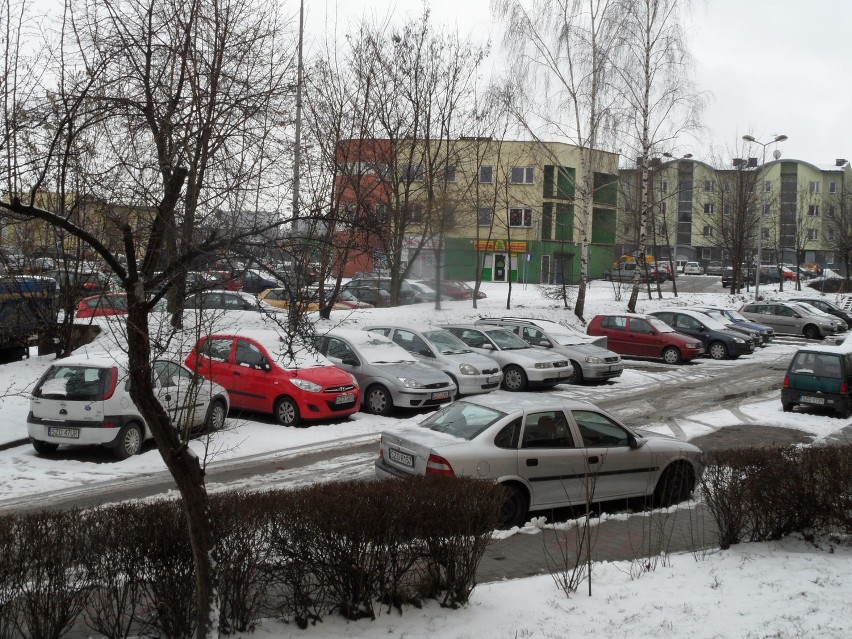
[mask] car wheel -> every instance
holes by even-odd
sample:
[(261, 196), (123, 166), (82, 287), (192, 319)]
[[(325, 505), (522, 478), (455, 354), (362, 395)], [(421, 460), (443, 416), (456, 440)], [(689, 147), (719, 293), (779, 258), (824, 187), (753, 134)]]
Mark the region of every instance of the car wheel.
[(803, 331), (803, 335), (808, 339), (813, 339), (815, 340), (820, 338), (820, 332), (817, 326), (810, 324), (804, 327)]
[(364, 405), (369, 413), (385, 416), (390, 414), (393, 408), (393, 403), (392, 398), (388, 390), (384, 387), (380, 385), (374, 385), (368, 389)]
[(525, 491), (521, 487), (514, 485), (509, 486), (504, 486), (506, 493), (506, 497), (501, 506), (499, 517), (499, 524), (501, 529), (508, 529), (515, 526), (520, 527), (526, 523), (529, 508), (528, 499)]
[(58, 448), (58, 444), (33, 439), (31, 440), (33, 447), (38, 454), (43, 455), (48, 455), (54, 453)]
[(222, 430), (224, 427), (227, 414), (226, 408), (224, 404), (221, 400), (214, 400), (211, 404), (208, 410), (204, 425), (206, 432), (214, 432)]
[(782, 402), (782, 408), (783, 412), (792, 412), (793, 408), (794, 408), (794, 404), (789, 402)]
[(527, 387), (527, 379), (523, 370), (519, 366), (509, 365), (504, 370), (504, 376), (503, 385), (505, 390), (513, 392), (522, 391)]
[(724, 343), (720, 342), (714, 342), (709, 345), (708, 352), (712, 359), (719, 360), (726, 359), (728, 356), (728, 351), (727, 347)]
[(581, 384), (583, 381), (583, 375), (582, 370), (578, 363), (572, 360), (571, 362), (574, 371), (571, 376), (567, 378), (566, 382), (569, 384)]
[(301, 422), (300, 412), (295, 402), (290, 397), (282, 397), (277, 400), (275, 405), (274, 412), (275, 418), (277, 423), (284, 426), (298, 426)]
[(654, 492), (654, 506), (659, 507), (667, 507), (681, 502), (689, 498), (695, 488), (695, 475), (692, 466), (685, 462), (676, 462), (665, 469), (658, 482)]
[(139, 453), (141, 449), (143, 441), (143, 431), (140, 425), (133, 423), (124, 426), (119, 434), (117, 444), (113, 450), (114, 455), (120, 460), (126, 459)]
[(605, 274), (603, 279), (606, 281), (611, 281), (612, 279), (611, 275), (607, 274)]
[(680, 351), (676, 347), (670, 346), (663, 350), (662, 359), (668, 364), (678, 364), (681, 362), (682, 358)]

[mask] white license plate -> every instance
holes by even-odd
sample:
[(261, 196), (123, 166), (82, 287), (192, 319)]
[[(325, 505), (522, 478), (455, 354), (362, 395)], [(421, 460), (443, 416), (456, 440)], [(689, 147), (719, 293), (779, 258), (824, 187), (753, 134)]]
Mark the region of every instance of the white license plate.
[(80, 435), (80, 430), (77, 428), (51, 427), (48, 427), (48, 436), (55, 437), (78, 439)]
[(436, 392), (432, 393), (431, 398), (432, 400), (447, 399), (449, 398), (449, 391), (438, 391), (440, 392)]
[(412, 455), (404, 453), (398, 450), (394, 449), (389, 449), (388, 454), (389, 459), (399, 464), (410, 468), (414, 468), (414, 458)]
[(335, 399), (335, 404), (345, 404), (350, 403), (354, 401), (354, 394), (349, 393), (345, 394), (338, 395)]
[(498, 383), (500, 380), (500, 376), (496, 375), (492, 375), (494, 376), (489, 376), (487, 379), (487, 383)]
[(806, 403), (820, 405), (825, 405), (825, 399), (821, 397), (800, 396), (800, 400), (802, 403)]

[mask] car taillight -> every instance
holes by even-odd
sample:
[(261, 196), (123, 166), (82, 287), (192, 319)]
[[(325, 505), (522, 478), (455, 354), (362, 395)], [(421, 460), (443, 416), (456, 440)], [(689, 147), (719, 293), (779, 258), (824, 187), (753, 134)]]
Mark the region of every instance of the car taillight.
[(841, 383), (840, 390), (840, 394), (848, 394), (849, 390), (847, 382), (846, 383), (845, 381)]
[(785, 375), (782, 388), (784, 389), (788, 389), (790, 384), (789, 377), (790, 376)]
[(104, 396), (104, 400), (107, 400), (111, 398), (117, 386), (118, 372), (116, 367), (112, 367), (110, 370), (110, 378), (107, 383), (107, 387)]
[(449, 476), (454, 476), (454, 472), (448, 461), (444, 458), (435, 454), (430, 454), (426, 466), (425, 473), (427, 474)]
[(384, 446), (383, 437), (380, 437), (380, 442), (379, 457), (380, 459), (384, 458)]

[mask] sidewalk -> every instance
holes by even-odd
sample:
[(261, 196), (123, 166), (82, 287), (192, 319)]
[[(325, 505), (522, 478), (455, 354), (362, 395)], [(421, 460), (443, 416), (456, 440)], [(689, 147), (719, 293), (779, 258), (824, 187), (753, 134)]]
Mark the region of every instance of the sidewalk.
[[(591, 561), (637, 561), (637, 570), (641, 570), (638, 560), (667, 553), (702, 551), (718, 546), (715, 524), (702, 503), (686, 502), (679, 506), (647, 513), (604, 514), (603, 519), (593, 518), (586, 532), (591, 542)], [(564, 525), (556, 530), (530, 526), (507, 538), (490, 543), (478, 567), (476, 580), (480, 583), (520, 578), (562, 571), (575, 565), (580, 553), (582, 562), (586, 559), (586, 549), (578, 554), (578, 540), (582, 530), (572, 523), (571, 527)]]

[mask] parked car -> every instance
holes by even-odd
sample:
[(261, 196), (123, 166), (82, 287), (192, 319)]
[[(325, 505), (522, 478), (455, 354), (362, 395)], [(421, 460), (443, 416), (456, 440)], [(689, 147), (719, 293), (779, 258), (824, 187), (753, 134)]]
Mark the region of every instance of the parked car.
[(185, 298), (184, 309), (245, 311), (258, 312), (262, 310), (274, 310), (274, 308), (265, 303), (261, 304), (257, 297), (237, 291), (219, 290), (204, 290), (190, 295)]
[(721, 276), (723, 273), (723, 266), (721, 261), (709, 261), (706, 267), (705, 272), (708, 276)]
[(355, 377), (362, 389), (364, 410), (373, 414), (388, 415), (396, 408), (412, 409), (433, 407), (452, 401), (456, 397), (457, 389), (451, 378), (441, 371), (418, 362), (410, 353), (386, 337), (375, 333), (352, 329), (335, 329), (323, 335), (316, 337), (314, 343), (317, 349), (332, 362)]
[(234, 408), (272, 414), (278, 424), (295, 427), (307, 421), (331, 420), (345, 417), (359, 410), (361, 396), (357, 382), (352, 375), (336, 367), (308, 344), (290, 343), (273, 330), (253, 330), (237, 334), (214, 334), (202, 337), (193, 348), (186, 361), (186, 366), (204, 377), (220, 384), (228, 390)]
[(816, 316), (823, 319), (832, 322), (835, 326), (838, 333), (845, 333), (848, 329), (846, 322), (842, 319), (825, 312), (815, 306), (808, 303), (791, 300), (788, 300), (788, 303), (803, 313)]
[(840, 319), (845, 323), (848, 329), (852, 329), (852, 313), (841, 308), (837, 305), (824, 299), (803, 297), (790, 298), (790, 301), (806, 303), (818, 309), (823, 312)]
[(714, 309), (701, 307), (694, 307), (692, 310), (703, 314), (711, 318), (715, 321), (725, 326), (726, 329), (733, 332), (750, 341), (755, 349), (761, 347), (765, 346), (761, 331), (730, 321), (727, 317)]
[[(264, 290), (258, 296), (259, 300), (277, 308), (284, 309), (289, 308), (291, 291), (283, 287)], [(359, 300), (348, 291), (341, 290), (338, 295), (332, 307), (333, 310), (351, 310), (357, 308), (372, 308), (372, 305)], [(297, 295), (304, 311), (318, 311), (320, 307), (318, 290), (308, 289)]]
[(419, 475), (468, 476), (496, 481), (506, 488), (507, 499), (500, 513), (501, 525), (507, 527), (524, 525), (530, 512), (617, 499), (650, 498), (656, 505), (667, 506), (689, 498), (702, 471), (701, 450), (691, 444), (667, 436), (628, 427), (593, 404), (549, 395), (495, 393), (463, 399), (441, 409), (415, 426), (409, 424), (384, 431), (381, 436), (379, 457), (374, 464), (378, 478), (406, 478)]
[(775, 333), (772, 327), (752, 321), (745, 317), (737, 310), (719, 307), (706, 307), (697, 309), (708, 313), (724, 323), (729, 323), (729, 326), (735, 326), (759, 332), (762, 341), (761, 346), (767, 346), (774, 338)]
[[(377, 306), (388, 306), (391, 300), (391, 288), (392, 280), (388, 277), (380, 277), (366, 276), (360, 278), (351, 280), (343, 285), (343, 289), (350, 290), (357, 298)], [(397, 304), (402, 305), (414, 304), (417, 300), (415, 291), (410, 285), (407, 280), (400, 280)], [(377, 290), (383, 290), (388, 295), (380, 294), (382, 300), (387, 302), (377, 304), (371, 299), (366, 299), (362, 296), (361, 291), (366, 288)]]
[[(637, 269), (635, 263), (623, 263), (604, 272), (602, 278), (607, 281), (624, 282), (633, 282)], [(653, 281), (658, 272), (649, 265), (647, 269), (640, 269), (639, 277), (641, 282)], [(663, 277), (661, 274), (659, 277)]]
[(838, 323), (832, 320), (807, 313), (789, 303), (777, 301), (748, 302), (738, 310), (745, 318), (772, 327), (776, 333), (783, 333), (804, 335), (807, 339), (821, 339), (831, 335), (836, 335), (838, 331)]
[(528, 318), (502, 317), (504, 318), (482, 318), (476, 321), (475, 325), (493, 325), (512, 331), (531, 346), (544, 350), (549, 350), (569, 358), (574, 371), (569, 383), (577, 384), (586, 381), (595, 382), (618, 377), (622, 374), (624, 367), (623, 362), (617, 353), (589, 342), (592, 337), (577, 332), (554, 321)]
[(358, 279), (354, 279), (342, 285), (341, 291), (345, 291), (353, 296), (358, 300), (376, 307), (386, 307), (390, 305), (390, 292), (379, 286), (366, 280)]
[[(721, 277), (721, 282), (723, 289), (732, 286), (734, 278), (734, 269), (732, 266), (724, 267)], [(741, 270), (739, 274), (739, 287), (743, 286), (747, 274)]]
[(796, 271), (787, 267), (782, 265), (780, 267), (780, 271), (782, 278), (786, 281), (797, 281), (798, 275)]
[[(75, 316), (78, 319), (106, 316), (113, 316), (126, 315), (128, 311), (127, 295), (123, 293), (110, 293), (86, 297), (80, 301)], [(160, 299), (155, 305), (153, 310), (158, 311), (166, 311), (166, 299)]]
[(685, 262), (683, 269), (683, 274), (688, 275), (703, 275), (704, 271), (703, 267), (697, 262)]
[[(481, 290), (477, 291), (466, 282), (462, 281), (448, 280), (442, 280), (439, 284), (439, 290), (442, 298), (453, 300), (472, 300), (474, 296), (478, 299), (483, 299), (487, 297), (485, 293)], [(425, 281), (424, 283), (431, 286), (435, 281)]]
[(591, 335), (606, 335), (610, 349), (624, 356), (655, 358), (660, 358), (669, 364), (677, 364), (691, 360), (704, 354), (704, 348), (702, 342), (692, 337), (680, 334), (667, 324), (655, 316), (625, 313), (609, 313), (596, 315), (590, 322), (586, 331)]
[(44, 272), (44, 276), (55, 280), (59, 289), (60, 298), (77, 301), (85, 297), (111, 292), (108, 278), (97, 271), (79, 271), (51, 270)]
[(498, 363), (491, 358), (475, 353), (450, 332), (440, 329), (420, 331), (411, 328), (396, 326), (370, 326), (366, 330), (383, 335), (402, 347), (418, 361), (442, 371), (450, 377), (457, 388), (459, 396), (489, 392), (498, 389), (503, 379), (503, 374)]
[(242, 273), (240, 277), (242, 285), (240, 290), (246, 293), (257, 294), (267, 289), (279, 286), (279, 282), (273, 278), (255, 270), (250, 269)]
[(533, 348), (512, 332), (499, 327), (484, 326), (472, 324), (456, 324), (443, 327), (457, 337), (475, 352), (496, 360), (504, 373), (503, 388), (514, 392), (526, 390), (533, 387), (551, 387), (560, 383), (567, 383), (573, 376), (574, 372), (569, 360), (564, 356)]
[(700, 312), (686, 309), (672, 308), (652, 312), (651, 315), (655, 316), (673, 328), (679, 333), (701, 340), (706, 354), (715, 360), (728, 359), (736, 359), (742, 355), (753, 353), (755, 345), (751, 338), (731, 331), (722, 323)]
[[(30, 403), (30, 412), (27, 419), (29, 437), (36, 452), (43, 455), (55, 452), (60, 445), (99, 445), (111, 449), (117, 458), (124, 459), (138, 453), (144, 441), (152, 437), (149, 427), (131, 398), (129, 390), (127, 361), (109, 354), (97, 355), (75, 355), (55, 361), (35, 385)], [(229, 397), (224, 388), (216, 383), (200, 383), (191, 371), (176, 362), (160, 359), (152, 361), (154, 392), (177, 428), (220, 430), (224, 425), (229, 406)]]
[(437, 297), (437, 292), (424, 282), (407, 280), (408, 284), (414, 289), (417, 302), (434, 302)]
[(783, 411), (788, 412), (798, 405), (815, 406), (832, 410), (842, 418), (848, 418), (852, 413), (852, 397), (849, 392), (852, 381), (852, 346), (844, 345), (839, 346), (811, 346), (799, 349), (791, 361), (783, 381), (781, 397)]

